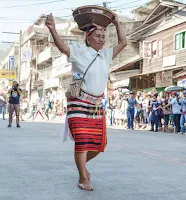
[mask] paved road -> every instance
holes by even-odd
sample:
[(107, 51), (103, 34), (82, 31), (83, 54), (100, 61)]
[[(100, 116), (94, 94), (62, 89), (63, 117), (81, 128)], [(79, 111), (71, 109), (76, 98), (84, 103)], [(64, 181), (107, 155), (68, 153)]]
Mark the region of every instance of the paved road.
[(108, 145), (105, 153), (100, 155), (97, 159), (89, 163), (88, 167), (92, 175), (92, 181), (95, 187), (95, 191), (91, 192), (87, 192), (77, 189), (77, 183), (78, 175), (73, 159), (73, 143), (69, 141), (63, 145), (60, 140), (60, 133), (65, 125), (57, 123), (46, 123), (36, 122), (22, 123), (22, 128), (18, 129), (14, 127), (10, 129), (6, 128), (7, 122), (0, 120), (0, 200), (96, 200), (186, 200), (186, 135), (182, 135), (159, 133), (152, 133), (145, 131), (129, 131), (108, 129)]

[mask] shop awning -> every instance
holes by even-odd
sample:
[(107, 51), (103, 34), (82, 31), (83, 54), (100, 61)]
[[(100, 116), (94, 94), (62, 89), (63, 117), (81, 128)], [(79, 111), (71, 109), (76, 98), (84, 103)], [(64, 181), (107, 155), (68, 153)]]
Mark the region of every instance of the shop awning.
[(173, 79), (176, 79), (183, 76), (186, 76), (186, 69), (184, 70), (180, 71), (182, 72), (176, 73), (173, 77)]
[(140, 70), (138, 69), (134, 69), (136, 70), (129, 70), (125, 71), (115, 72), (110, 73), (110, 77), (111, 81), (116, 82), (114, 81), (119, 81), (125, 79), (127, 79), (131, 77), (137, 76), (140, 72)]
[(122, 87), (128, 87), (129, 85), (130, 80), (128, 77), (127, 79), (121, 80), (113, 83), (113, 87), (114, 89)]

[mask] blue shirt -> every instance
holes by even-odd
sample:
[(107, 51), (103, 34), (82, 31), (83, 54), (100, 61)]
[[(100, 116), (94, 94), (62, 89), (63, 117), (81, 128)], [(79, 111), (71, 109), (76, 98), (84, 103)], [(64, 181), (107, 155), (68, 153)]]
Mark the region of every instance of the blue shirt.
[(104, 110), (107, 110), (108, 106), (108, 102), (106, 98), (103, 98), (102, 103), (103, 101)]
[(161, 105), (161, 103), (157, 100), (153, 100), (152, 103), (152, 110), (157, 110), (157, 107)]
[(128, 104), (128, 108), (134, 108), (134, 105), (138, 104), (137, 100), (134, 98), (130, 98), (128, 99), (127, 100)]
[(181, 102), (182, 112), (186, 112), (186, 98), (185, 98), (181, 100)]
[(178, 98), (172, 98), (171, 102), (170, 102), (172, 106), (172, 110), (173, 114), (181, 114), (181, 101), (179, 100), (176, 99)]

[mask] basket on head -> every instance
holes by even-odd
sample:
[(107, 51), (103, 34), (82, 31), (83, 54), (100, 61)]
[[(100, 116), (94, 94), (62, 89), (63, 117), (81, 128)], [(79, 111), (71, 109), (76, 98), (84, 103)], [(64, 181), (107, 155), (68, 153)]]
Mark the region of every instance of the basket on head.
[(113, 12), (106, 8), (98, 6), (82, 6), (84, 7), (80, 7), (74, 10), (73, 15), (74, 19), (77, 23), (79, 27), (79, 29), (85, 31), (86, 27), (93, 26), (97, 26), (97, 25), (105, 28), (111, 23), (114, 17), (115, 16)]

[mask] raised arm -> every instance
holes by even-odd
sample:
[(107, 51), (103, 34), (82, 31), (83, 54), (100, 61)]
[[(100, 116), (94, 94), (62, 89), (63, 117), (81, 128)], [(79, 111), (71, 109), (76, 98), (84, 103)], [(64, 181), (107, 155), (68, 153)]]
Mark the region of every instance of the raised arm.
[(115, 15), (115, 20), (114, 18), (113, 24), (115, 25), (117, 32), (118, 40), (118, 44), (114, 47), (113, 54), (113, 60), (127, 45), (127, 43), (126, 36), (123, 30), (122, 29), (118, 19), (118, 17), (119, 16)]
[(17, 91), (20, 96), (21, 94), (21, 90), (18, 86)]
[(55, 24), (52, 14), (48, 15), (47, 16), (46, 23), (45, 23), (46, 25), (49, 29), (51, 34), (52, 34), (54, 41), (54, 42), (59, 50), (64, 54), (68, 56), (69, 58), (70, 54), (70, 48), (62, 41), (55, 28)]

